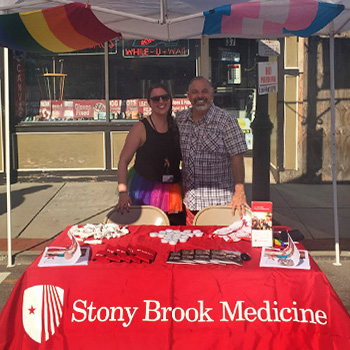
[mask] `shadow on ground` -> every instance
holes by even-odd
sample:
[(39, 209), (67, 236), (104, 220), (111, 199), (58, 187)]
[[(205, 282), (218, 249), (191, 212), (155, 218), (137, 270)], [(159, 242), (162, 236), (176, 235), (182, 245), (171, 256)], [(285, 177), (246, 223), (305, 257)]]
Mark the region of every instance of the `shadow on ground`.
[[(38, 186), (33, 186), (18, 190), (12, 190), (11, 193), (11, 206), (13, 210), (15, 208), (22, 204), (25, 200), (25, 196), (29, 194), (37, 192), (48, 189), (48, 188), (53, 187), (50, 185), (42, 185)], [(7, 194), (6, 192), (4, 193), (0, 193), (0, 215), (1, 215), (7, 212)]]

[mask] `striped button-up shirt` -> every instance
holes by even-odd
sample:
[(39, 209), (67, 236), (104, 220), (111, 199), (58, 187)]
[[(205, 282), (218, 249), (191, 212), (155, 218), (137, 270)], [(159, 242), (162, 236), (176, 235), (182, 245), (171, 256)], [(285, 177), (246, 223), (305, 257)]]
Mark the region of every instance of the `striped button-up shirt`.
[(180, 133), (180, 142), (182, 154), (182, 178), (185, 195), (184, 198), (184, 203), (189, 210), (200, 210), (205, 207), (215, 205), (225, 205), (231, 201), (234, 190), (234, 184), (232, 170), (232, 156), (238, 154), (248, 151), (244, 136), (235, 116), (218, 107), (213, 104), (204, 118), (195, 124), (192, 117), (192, 109), (188, 109), (179, 113), (176, 119)]

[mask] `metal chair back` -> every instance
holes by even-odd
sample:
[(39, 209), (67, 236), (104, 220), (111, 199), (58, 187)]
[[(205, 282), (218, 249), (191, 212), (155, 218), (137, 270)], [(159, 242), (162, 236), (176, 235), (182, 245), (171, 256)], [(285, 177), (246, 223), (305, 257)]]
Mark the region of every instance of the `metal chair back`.
[(162, 210), (158, 208), (153, 206), (144, 205), (142, 206), (131, 206), (128, 212), (124, 210), (123, 213), (119, 212), (115, 209), (111, 210), (105, 217), (104, 223), (114, 223), (122, 225), (154, 225), (158, 226), (163, 225), (170, 226), (169, 220), (166, 214)]
[[(232, 207), (228, 206), (210, 206), (205, 208), (204, 208), (197, 213), (194, 218), (193, 225), (200, 225), (204, 226), (209, 225), (218, 225), (227, 226), (240, 219), (238, 212), (236, 211), (234, 217), (232, 214)], [(251, 211), (247, 211), (248, 214), (251, 214)]]

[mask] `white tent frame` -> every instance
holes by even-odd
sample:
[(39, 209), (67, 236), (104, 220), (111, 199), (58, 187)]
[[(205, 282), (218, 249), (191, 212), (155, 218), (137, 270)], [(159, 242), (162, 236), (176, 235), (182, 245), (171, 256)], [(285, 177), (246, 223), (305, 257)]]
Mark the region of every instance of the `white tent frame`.
[[(340, 24), (338, 29), (335, 29), (335, 21), (333, 21), (320, 32), (329, 36), (330, 44), (330, 81), (331, 103), (331, 118), (332, 140), (332, 176), (333, 198), (334, 222), (335, 252), (336, 261), (333, 265), (340, 266), (339, 224), (338, 215), (337, 182), (337, 175), (335, 129), (335, 90), (334, 67), (334, 35), (343, 31), (350, 19), (347, 18)], [(8, 248), (8, 266), (12, 266), (11, 235), (11, 218), (10, 159), (9, 110), (9, 93), (8, 60), (8, 49), (4, 48), (4, 54), (5, 76), (4, 87), (5, 98), (6, 142), (5, 146), (6, 164), (7, 202), (7, 226)], [(106, 13), (130, 19), (135, 19), (144, 22), (161, 25), (170, 26), (171, 24), (178, 23), (204, 16), (202, 12), (192, 14), (178, 17), (173, 19), (168, 19), (167, 4), (167, 0), (159, 0), (160, 9), (159, 12), (159, 18), (152, 18), (138, 15), (121, 11), (118, 11), (92, 5), (91, 9), (102, 13)], [(0, 12), (11, 10), (45, 5), (46, 4), (55, 5), (56, 3), (63, 4), (68, 4), (72, 2), (68, 0), (34, 0), (10, 5), (0, 6)], [(334, 3), (350, 2), (347, 0), (342, 1), (334, 1)], [(345, 11), (349, 11), (349, 7), (345, 5)], [(168, 35), (169, 40), (171, 35)]]
[[(11, 267), (14, 266), (12, 260), (12, 236), (11, 203), (11, 179), (10, 175), (11, 171), (10, 162), (10, 112), (9, 90), (9, 78), (8, 55), (8, 49), (4, 47), (4, 94), (5, 130), (5, 158), (6, 180), (6, 192), (7, 214), (7, 238), (8, 258), (8, 262), (7, 267)], [(0, 97), (1, 100), (1, 94)]]
[(335, 246), (335, 252), (336, 260), (334, 263), (335, 266), (341, 266), (340, 259), (340, 253), (339, 230), (338, 202), (337, 193), (337, 165), (336, 148), (336, 144), (335, 117), (335, 78), (334, 55), (334, 48), (335, 44), (334, 33), (331, 33), (329, 38), (330, 42), (330, 47), (329, 51), (330, 57), (330, 81), (331, 103), (331, 121), (332, 143), (332, 180), (333, 198), (334, 224)]

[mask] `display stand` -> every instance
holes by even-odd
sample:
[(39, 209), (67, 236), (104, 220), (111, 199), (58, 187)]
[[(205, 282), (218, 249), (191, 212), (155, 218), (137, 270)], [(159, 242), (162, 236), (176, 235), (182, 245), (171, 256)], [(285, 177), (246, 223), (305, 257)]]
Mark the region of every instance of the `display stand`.
[(57, 100), (63, 100), (63, 96), (65, 81), (67, 74), (61, 73), (45, 73), (38, 76), (39, 86), (42, 99)]

